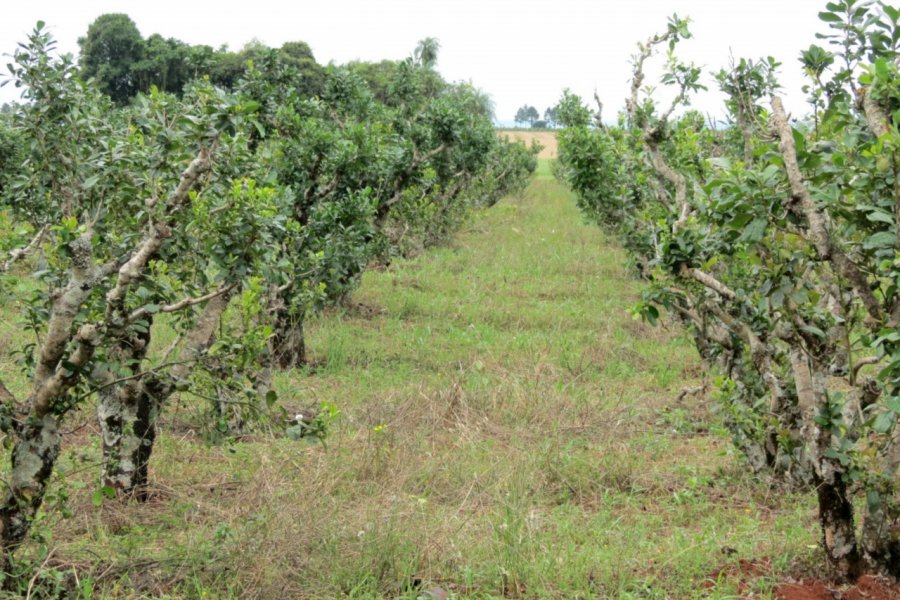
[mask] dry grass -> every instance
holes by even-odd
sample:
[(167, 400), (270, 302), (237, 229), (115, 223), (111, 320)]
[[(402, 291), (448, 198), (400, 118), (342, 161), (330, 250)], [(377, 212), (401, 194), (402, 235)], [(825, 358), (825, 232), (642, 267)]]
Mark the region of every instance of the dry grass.
[(556, 159), (558, 155), (558, 145), (555, 131), (505, 130), (501, 130), (498, 133), (501, 137), (505, 137), (513, 141), (522, 141), (527, 145), (531, 145), (532, 141), (538, 141), (543, 147), (538, 157), (541, 159)]

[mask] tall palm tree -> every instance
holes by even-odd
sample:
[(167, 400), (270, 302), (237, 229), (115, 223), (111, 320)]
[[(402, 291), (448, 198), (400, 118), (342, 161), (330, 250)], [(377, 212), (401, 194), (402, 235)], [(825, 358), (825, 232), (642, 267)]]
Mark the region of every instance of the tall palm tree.
[(440, 43), (438, 39), (431, 37), (426, 37), (418, 43), (414, 52), (414, 58), (417, 63), (427, 68), (431, 68), (435, 66), (437, 62), (437, 58), (440, 47)]

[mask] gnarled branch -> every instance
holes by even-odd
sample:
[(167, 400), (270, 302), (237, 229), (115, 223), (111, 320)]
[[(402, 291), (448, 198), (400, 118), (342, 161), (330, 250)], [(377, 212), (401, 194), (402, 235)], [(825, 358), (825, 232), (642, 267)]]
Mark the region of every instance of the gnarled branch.
[[(223, 286), (216, 290), (200, 297), (189, 297), (168, 305), (161, 306), (154, 312), (165, 313), (177, 312), (184, 309), (210, 300), (220, 295), (227, 293), (235, 287), (236, 283), (227, 286)], [(134, 311), (128, 316), (127, 323), (132, 323), (154, 313), (152, 313), (144, 306)]]
[(841, 276), (850, 283), (862, 302), (871, 318), (878, 322), (883, 321), (883, 310), (878, 300), (870, 288), (867, 277), (839, 246), (833, 242), (830, 233), (830, 220), (827, 214), (817, 206), (805, 184), (799, 166), (792, 130), (788, 123), (786, 114), (780, 97), (773, 96), (771, 102), (773, 110), (772, 119), (775, 131), (780, 140), (780, 148), (791, 190), (791, 196), (787, 208), (806, 219), (809, 238), (821, 260), (830, 262)]
[(26, 246), (12, 250), (9, 254), (7, 261), (0, 266), (0, 273), (6, 272), (18, 261), (24, 258), (40, 245), (44, 237), (49, 229), (49, 225), (44, 225)]

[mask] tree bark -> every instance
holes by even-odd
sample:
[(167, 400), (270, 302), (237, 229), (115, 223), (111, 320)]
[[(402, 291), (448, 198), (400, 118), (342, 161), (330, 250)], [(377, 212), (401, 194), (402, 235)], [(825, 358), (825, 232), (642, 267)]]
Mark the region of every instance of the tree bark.
[(289, 316), (286, 311), (281, 310), (276, 314), (271, 353), (275, 364), (280, 369), (285, 370), (306, 364), (306, 354), (304, 324), (303, 320), (298, 318)]
[(772, 117), (775, 131), (780, 141), (779, 145), (791, 191), (790, 200), (786, 208), (795, 214), (805, 218), (807, 222), (807, 234), (820, 260), (831, 263), (835, 271), (851, 285), (872, 319), (880, 323), (884, 317), (881, 305), (871, 288), (867, 276), (834, 241), (830, 233), (830, 220), (827, 214), (817, 206), (805, 184), (799, 166), (792, 130), (788, 123), (782, 100), (777, 96), (773, 96), (771, 102), (773, 110)]
[(42, 503), (47, 484), (60, 451), (61, 438), (58, 417), (48, 413), (41, 418), (27, 421), (19, 431), (13, 450), (7, 492), (0, 508), (0, 537), (3, 553), (0, 563), (0, 568), (7, 574), (11, 572), (12, 555), (25, 538), (30, 528), (31, 523)]
[(860, 538), (860, 543), (868, 570), (892, 577), (900, 577), (900, 540), (892, 535), (892, 529), (899, 527), (900, 523), (896, 514), (891, 515), (885, 508), (885, 501), (881, 500), (876, 507), (869, 506), (866, 513)]
[[(186, 342), (179, 355), (179, 359), (165, 378), (150, 374), (102, 389), (97, 409), (103, 440), (103, 482), (124, 496), (143, 501), (147, 499), (148, 467), (155, 443), (158, 417), (162, 406), (175, 391), (177, 382), (187, 378), (198, 356), (210, 347), (222, 316), (234, 294), (235, 287), (230, 287), (224, 292), (209, 299), (186, 337)], [(148, 332), (145, 338), (125, 344), (120, 357), (134, 361), (139, 365), (143, 360), (151, 337)]]
[(838, 460), (827, 456), (826, 451), (831, 448), (831, 432), (826, 428), (820, 427), (815, 420), (825, 407), (827, 400), (824, 383), (826, 378), (822, 368), (818, 368), (801, 349), (795, 346), (791, 350), (790, 357), (803, 424), (803, 431), (808, 454), (813, 462), (813, 479), (816, 486), (823, 545), (828, 560), (845, 580), (854, 580), (862, 574), (864, 564), (856, 538), (853, 509), (842, 466)]
[(103, 448), (102, 483), (129, 497), (134, 496), (143, 499), (147, 481), (147, 464), (155, 435), (147, 406), (142, 404), (143, 386), (141, 368), (150, 340), (150, 328), (152, 323), (148, 321), (146, 332), (120, 339), (109, 353), (110, 361), (120, 365), (131, 365), (131, 379), (118, 383), (114, 372), (107, 370), (96, 378), (101, 385), (97, 410)]
[(678, 217), (672, 227), (672, 231), (676, 232), (686, 224), (691, 211), (691, 207), (687, 200), (687, 181), (684, 175), (673, 170), (666, 162), (658, 148), (658, 144), (647, 135), (644, 136), (647, 143), (652, 164), (658, 175), (673, 186), (675, 191), (675, 204), (678, 211)]
[(855, 581), (863, 572), (863, 563), (856, 540), (853, 510), (846, 485), (840, 473), (835, 473), (830, 480), (817, 475), (815, 479), (819, 510), (819, 518), (823, 536), (823, 544), (828, 560), (841, 576), (848, 581)]

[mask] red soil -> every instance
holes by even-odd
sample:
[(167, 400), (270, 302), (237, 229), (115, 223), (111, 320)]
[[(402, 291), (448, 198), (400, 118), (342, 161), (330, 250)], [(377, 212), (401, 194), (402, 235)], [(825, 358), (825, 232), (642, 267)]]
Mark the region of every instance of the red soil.
[[(773, 597), (779, 600), (900, 600), (900, 583), (881, 577), (867, 575), (860, 577), (853, 586), (841, 585), (819, 580), (804, 580), (785, 582), (776, 586)], [(764, 558), (760, 560), (740, 560), (735, 564), (727, 565), (710, 573), (701, 585), (702, 589), (710, 590), (715, 588), (720, 581), (726, 580), (737, 587), (738, 593), (743, 597), (755, 597), (751, 591), (754, 580), (772, 575), (772, 565), (770, 559)]]
[(858, 579), (855, 585), (844, 589), (829, 587), (819, 581), (803, 581), (796, 583), (787, 583), (779, 585), (775, 591), (775, 598), (783, 600), (900, 600), (900, 584), (882, 578), (866, 575)]

